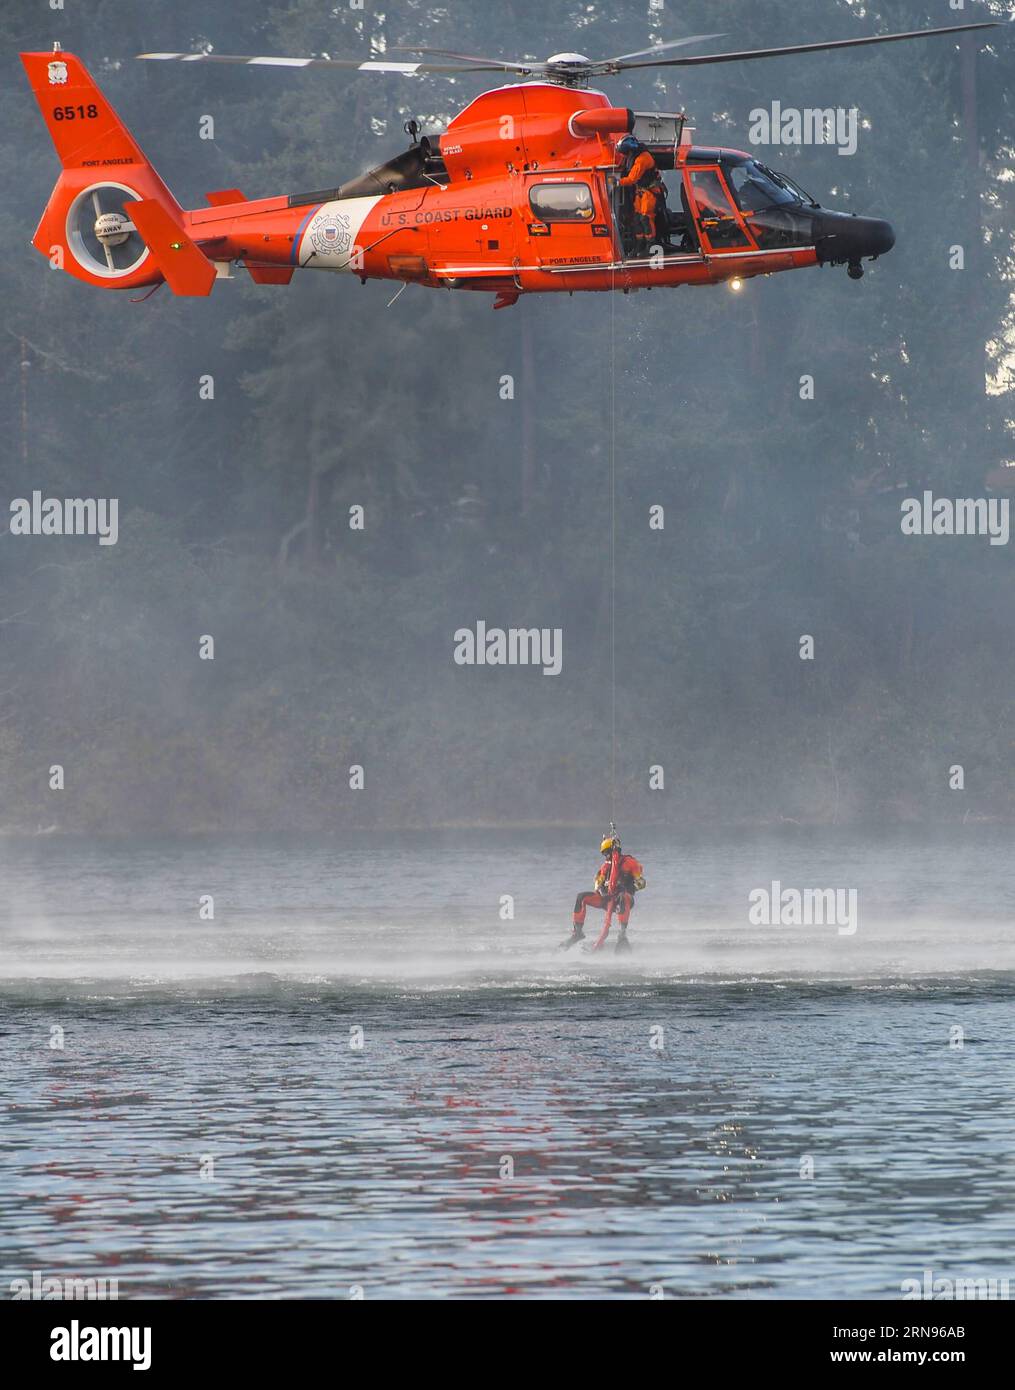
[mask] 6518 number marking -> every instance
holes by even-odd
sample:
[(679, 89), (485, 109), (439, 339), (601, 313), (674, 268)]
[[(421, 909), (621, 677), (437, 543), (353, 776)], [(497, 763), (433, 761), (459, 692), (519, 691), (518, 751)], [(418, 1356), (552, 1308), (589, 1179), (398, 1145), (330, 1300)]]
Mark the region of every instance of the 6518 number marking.
[(54, 120), (92, 119), (98, 116), (97, 104), (75, 106), (69, 105), (54, 108), (52, 113)]

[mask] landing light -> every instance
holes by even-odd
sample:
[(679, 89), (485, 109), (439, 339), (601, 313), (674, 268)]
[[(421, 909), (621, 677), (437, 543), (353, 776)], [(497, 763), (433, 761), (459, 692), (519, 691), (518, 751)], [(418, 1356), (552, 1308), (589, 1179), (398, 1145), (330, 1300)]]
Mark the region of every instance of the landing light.
[(729, 289), (734, 292), (740, 292), (743, 287), (743, 280), (739, 277), (733, 277), (728, 282)]

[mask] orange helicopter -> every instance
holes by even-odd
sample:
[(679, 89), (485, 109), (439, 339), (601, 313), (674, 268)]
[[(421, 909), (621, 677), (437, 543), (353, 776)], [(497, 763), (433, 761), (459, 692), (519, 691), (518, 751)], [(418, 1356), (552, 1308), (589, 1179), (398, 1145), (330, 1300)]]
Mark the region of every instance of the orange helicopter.
[[(824, 209), (787, 176), (767, 168), (747, 152), (692, 145), (684, 113), (642, 112), (612, 105), (589, 81), (633, 69), (713, 64), (906, 40), (997, 27), (989, 22), (759, 50), (669, 57), (670, 50), (722, 36), (698, 35), (600, 61), (562, 52), (541, 63), (506, 62), (427, 48), (407, 50), (440, 60), (416, 62), (151, 53), (142, 59), (289, 67), (324, 67), (386, 73), (503, 73), (519, 80), (477, 96), (439, 135), (420, 135), (417, 122), (407, 122), (411, 148), (357, 179), (329, 190), (249, 200), (236, 188), (207, 193), (207, 208), (181, 208), (78, 58), (60, 50), (20, 55), (63, 167), (32, 243), (53, 265), (96, 287), (133, 290), (167, 283), (177, 295), (202, 296), (240, 264), (257, 284), (288, 284), (297, 268), (343, 271), (368, 279), (490, 292), (498, 309), (527, 293), (624, 290), (728, 281), (826, 263), (847, 265), (851, 278), (863, 275), (862, 262), (891, 250), (895, 237), (889, 222)], [(619, 177), (626, 149), (647, 150), (656, 205), (649, 237), (633, 238), (631, 200)]]

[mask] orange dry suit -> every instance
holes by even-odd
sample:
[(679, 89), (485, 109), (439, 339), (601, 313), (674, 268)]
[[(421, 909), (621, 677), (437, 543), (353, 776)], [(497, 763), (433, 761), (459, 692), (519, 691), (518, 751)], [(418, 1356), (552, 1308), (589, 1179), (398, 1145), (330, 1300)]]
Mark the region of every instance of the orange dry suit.
[(615, 900), (618, 918), (622, 927), (627, 927), (636, 889), (643, 886), (643, 866), (632, 856), (614, 851), (602, 865), (596, 876), (594, 890), (590, 892), (579, 893), (576, 899), (572, 921), (575, 926), (583, 926), (587, 907), (606, 909), (611, 899)]
[(642, 150), (636, 157), (627, 173), (618, 180), (619, 186), (635, 188), (633, 206), (636, 219), (635, 237), (638, 241), (648, 243), (654, 240), (656, 233), (656, 213), (658, 196), (657, 187), (660, 181), (656, 163), (652, 155), (646, 150)]

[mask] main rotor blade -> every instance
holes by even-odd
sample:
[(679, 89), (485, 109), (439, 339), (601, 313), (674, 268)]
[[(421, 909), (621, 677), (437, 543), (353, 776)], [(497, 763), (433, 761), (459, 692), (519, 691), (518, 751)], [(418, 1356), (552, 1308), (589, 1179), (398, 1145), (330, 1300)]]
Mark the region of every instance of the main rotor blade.
[(323, 58), (294, 58), (274, 56), (248, 56), (205, 53), (144, 53), (136, 55), (138, 59), (240, 64), (254, 66), (269, 66), (295, 68), (319, 67), (352, 70), (407, 74), (427, 73), (460, 74), (482, 71), (498, 72), (504, 69), (500, 66), (481, 67), (477, 66), (392, 62), (381, 59), (360, 61)]
[(472, 64), (488, 65), (499, 70), (515, 71), (526, 74), (537, 68), (545, 66), (540, 62), (525, 63), (487, 58), (474, 55), (462, 54), (437, 48), (400, 45), (393, 45), (387, 50), (393, 52), (410, 52), (455, 59)]
[[(493, 59), (430, 47), (401, 45), (393, 46), (388, 50), (394, 52), (411, 52), (450, 58), (471, 63), (493, 64), (506, 70), (526, 74), (547, 69), (551, 65), (544, 61), (521, 62)], [(598, 69), (629, 58), (634, 58), (699, 42), (725, 37), (719, 32), (659, 43), (651, 47), (602, 60), (589, 60), (589, 68)]]
[(611, 58), (597, 61), (596, 66), (600, 63), (613, 63), (649, 55), (671, 49), (709, 40), (727, 37), (721, 33), (712, 33), (703, 35), (688, 37), (671, 41), (662, 42), (640, 50), (615, 56)]
[(685, 66), (724, 63), (785, 55), (820, 51), (914, 39), (999, 27), (996, 22), (981, 22), (956, 26), (801, 45), (709, 55), (704, 55), (619, 64), (620, 70), (658, 66)]

